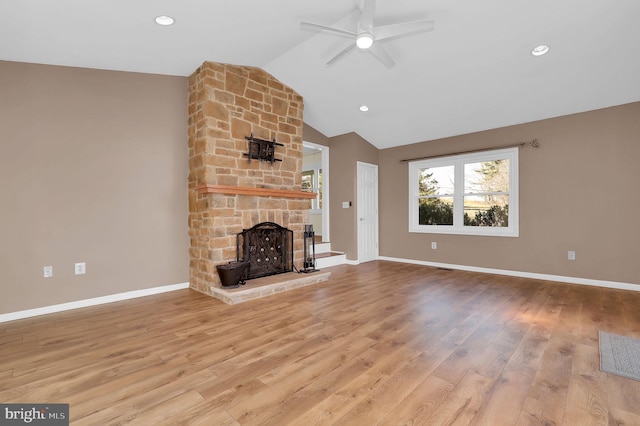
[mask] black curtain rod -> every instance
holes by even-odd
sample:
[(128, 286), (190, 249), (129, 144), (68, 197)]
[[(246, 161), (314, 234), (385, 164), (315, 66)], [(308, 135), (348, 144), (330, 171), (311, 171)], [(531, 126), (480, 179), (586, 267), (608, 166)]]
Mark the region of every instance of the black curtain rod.
[(451, 153), (435, 155), (401, 160), (401, 162), (407, 162), (428, 159), (451, 156), (465, 154), (470, 153), (474, 153), (499, 149), (503, 149), (517, 147), (523, 147), (527, 145), (536, 148), (540, 146), (537, 139), (532, 139), (534, 140), (508, 145), (495, 147), (470, 150), (462, 151)]

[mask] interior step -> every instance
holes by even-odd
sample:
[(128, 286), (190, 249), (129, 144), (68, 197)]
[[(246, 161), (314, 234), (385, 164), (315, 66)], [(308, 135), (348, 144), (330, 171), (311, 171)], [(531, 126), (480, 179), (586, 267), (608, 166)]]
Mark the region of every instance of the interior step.
[(331, 248), (331, 243), (327, 242), (328, 243), (320, 243), (316, 242), (315, 245), (315, 250), (316, 254), (327, 253), (332, 251)]
[(316, 241), (315, 244), (316, 264), (316, 268), (320, 269), (328, 267), (340, 265), (346, 263), (346, 256), (343, 252), (332, 251), (330, 242), (324, 242), (324, 243)]
[(319, 269), (344, 264), (346, 261), (346, 256), (344, 253), (331, 251), (327, 252), (319, 253), (316, 250), (316, 268)]

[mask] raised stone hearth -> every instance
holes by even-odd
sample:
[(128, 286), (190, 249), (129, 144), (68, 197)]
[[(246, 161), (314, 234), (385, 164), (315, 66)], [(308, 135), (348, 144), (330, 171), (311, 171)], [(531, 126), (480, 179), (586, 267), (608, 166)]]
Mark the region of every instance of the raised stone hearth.
[[(316, 195), (302, 191), (303, 98), (262, 69), (218, 63), (206, 62), (189, 77), (189, 224), (190, 246), (190, 288), (215, 297), (221, 285), (216, 266), (237, 260), (236, 235), (262, 222), (272, 222), (293, 231), (293, 267), (302, 270), (304, 224), (308, 222), (308, 200)], [(250, 136), (268, 141), (276, 141), (273, 162), (247, 157)], [(258, 285), (257, 280), (249, 280), (240, 292)]]
[(286, 291), (323, 282), (328, 280), (331, 274), (330, 272), (317, 272), (309, 274), (301, 274), (292, 272), (254, 279), (247, 282), (247, 285), (234, 289), (225, 289), (214, 287), (211, 288), (212, 296), (228, 304), (237, 304), (269, 296)]

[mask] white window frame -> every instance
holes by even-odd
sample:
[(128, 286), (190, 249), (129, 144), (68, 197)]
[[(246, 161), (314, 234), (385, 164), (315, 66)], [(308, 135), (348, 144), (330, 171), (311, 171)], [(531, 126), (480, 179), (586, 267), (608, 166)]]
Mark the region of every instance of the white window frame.
[[(409, 162), (409, 233), (428, 233), (514, 237), (519, 237), (519, 216), (518, 155), (519, 149), (517, 147), (462, 154)], [(509, 159), (509, 227), (471, 226), (464, 226), (464, 164), (489, 161), (502, 159)], [(423, 168), (454, 166), (455, 177), (454, 182), (454, 212), (453, 225), (419, 225), (419, 171)]]

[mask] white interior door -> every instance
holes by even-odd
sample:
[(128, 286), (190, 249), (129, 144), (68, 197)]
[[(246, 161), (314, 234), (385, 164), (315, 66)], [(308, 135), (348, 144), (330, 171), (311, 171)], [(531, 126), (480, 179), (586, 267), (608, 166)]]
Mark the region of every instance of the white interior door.
[(371, 164), (361, 162), (357, 162), (357, 195), (358, 251), (358, 259), (359, 263), (365, 262), (377, 259), (379, 254), (378, 241), (378, 166)]

